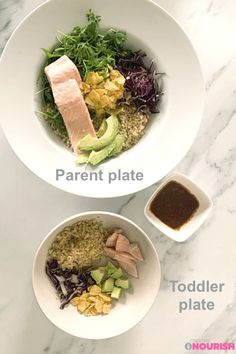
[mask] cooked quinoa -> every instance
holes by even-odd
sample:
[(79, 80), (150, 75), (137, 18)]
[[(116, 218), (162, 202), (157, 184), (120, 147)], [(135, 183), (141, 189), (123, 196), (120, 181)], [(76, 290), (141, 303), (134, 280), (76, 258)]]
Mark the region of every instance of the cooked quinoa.
[(104, 253), (103, 249), (104, 243), (108, 235), (108, 231), (104, 227), (101, 221), (94, 219), (89, 219), (85, 220), (82, 220), (72, 225), (65, 228), (57, 235), (48, 252), (48, 260), (55, 259), (63, 269), (72, 269), (73, 267), (80, 268), (91, 266), (94, 261), (99, 261), (103, 257)]
[(124, 108), (124, 110), (119, 114), (120, 124), (120, 133), (124, 136), (125, 140), (124, 141), (123, 150), (126, 150), (130, 148), (136, 144), (144, 134), (145, 133), (145, 129), (149, 121), (150, 117), (151, 116), (147, 113), (139, 112), (135, 108), (131, 106), (128, 106)]
[(71, 142), (70, 141), (64, 122), (62, 117), (59, 112), (52, 104), (49, 104), (45, 106), (40, 114), (44, 117), (45, 121), (49, 124), (52, 130), (61, 140), (68, 148), (72, 150)]

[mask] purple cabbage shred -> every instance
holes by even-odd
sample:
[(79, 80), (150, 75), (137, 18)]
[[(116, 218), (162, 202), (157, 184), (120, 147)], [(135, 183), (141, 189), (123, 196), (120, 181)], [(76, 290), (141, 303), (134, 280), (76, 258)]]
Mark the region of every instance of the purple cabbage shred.
[(55, 288), (58, 296), (61, 302), (60, 308), (63, 309), (74, 297), (79, 296), (85, 291), (87, 290), (90, 285), (94, 284), (94, 282), (90, 275), (88, 271), (79, 270), (74, 268), (70, 270), (71, 269), (64, 269), (66, 270), (61, 269), (57, 261), (55, 260), (47, 261), (45, 270), (47, 274)]
[(158, 106), (162, 93), (157, 82), (157, 77), (160, 73), (153, 69), (153, 62), (148, 69), (144, 66), (143, 58), (147, 55), (139, 50), (138, 52), (134, 52), (131, 56), (118, 58), (116, 67), (125, 78), (126, 79), (125, 86), (125, 93), (123, 99), (121, 99), (120, 103), (124, 102), (127, 93), (130, 92), (131, 94), (131, 102), (134, 104), (138, 111), (155, 113), (159, 112)]

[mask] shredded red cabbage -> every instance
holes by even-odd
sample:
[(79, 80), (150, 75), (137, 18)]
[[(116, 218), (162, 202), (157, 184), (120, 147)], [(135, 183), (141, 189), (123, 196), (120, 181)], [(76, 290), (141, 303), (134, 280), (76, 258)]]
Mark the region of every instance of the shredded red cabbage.
[(157, 82), (157, 75), (159, 75), (156, 70), (153, 69), (153, 62), (148, 69), (144, 66), (143, 58), (147, 55), (139, 50), (138, 52), (134, 52), (131, 56), (118, 58), (116, 67), (125, 78), (126, 79), (125, 86), (125, 93), (124, 97), (120, 102), (124, 102), (127, 93), (130, 92), (131, 94), (131, 101), (136, 107), (138, 111), (148, 111), (152, 113), (156, 113), (159, 112), (158, 108), (158, 104), (160, 100), (162, 93)]
[(50, 279), (56, 290), (59, 298), (61, 302), (60, 308), (63, 309), (74, 297), (79, 296), (85, 291), (87, 290), (90, 285), (94, 284), (94, 282), (90, 275), (90, 273), (85, 271), (79, 270), (74, 268), (71, 270), (68, 269), (62, 270), (56, 260), (53, 260), (46, 263), (46, 267), (45, 269), (46, 273)]

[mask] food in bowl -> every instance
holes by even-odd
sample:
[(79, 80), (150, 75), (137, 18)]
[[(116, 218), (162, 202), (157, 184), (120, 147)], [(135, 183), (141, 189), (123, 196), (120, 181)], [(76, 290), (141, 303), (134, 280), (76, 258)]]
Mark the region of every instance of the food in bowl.
[(105, 228), (102, 222), (97, 219), (85, 219), (78, 221), (72, 225), (66, 226), (62, 231), (57, 234), (48, 251), (45, 269), (46, 272), (56, 290), (57, 295), (60, 301), (60, 308), (64, 309), (66, 305), (70, 304), (76, 307), (80, 313), (88, 316), (102, 314), (108, 314), (112, 308), (112, 304), (113, 300), (119, 300), (123, 293), (130, 288), (131, 284), (129, 276), (138, 277), (137, 261), (145, 262), (139, 244), (131, 242), (119, 227)]
[(100, 29), (99, 25), (101, 18), (90, 10), (87, 15), (88, 23), (85, 27), (76, 26), (70, 34), (60, 34), (58, 42), (51, 51), (44, 49), (47, 57), (42, 76), (42, 91), (43, 105), (41, 114), (49, 124), (55, 133), (77, 156), (76, 160), (77, 164), (86, 164), (97, 165), (108, 158), (113, 157), (134, 146), (144, 134), (153, 113), (157, 113), (160, 99), (162, 93), (158, 84), (158, 74), (151, 59), (147, 60), (149, 64), (144, 63), (145, 54), (140, 50), (134, 51), (126, 47), (127, 33), (111, 28), (107, 30)]
[[(133, 327), (143, 319), (152, 306), (160, 288), (161, 274), (161, 269), (159, 259), (154, 246), (149, 238), (140, 227), (130, 220), (120, 215), (108, 212), (99, 211), (81, 213), (72, 216), (62, 221), (49, 232), (40, 245), (36, 253), (33, 266), (32, 279), (33, 287), (36, 299), (41, 309), (47, 318), (56, 326), (67, 333), (81, 338), (94, 339), (99, 339), (110, 338), (125, 332)], [(48, 260), (48, 254), (49, 250), (59, 234), (67, 227), (76, 224), (84, 220), (98, 220), (105, 230), (117, 231), (122, 230), (122, 232), (129, 240), (131, 244), (137, 241), (145, 261), (137, 264), (139, 276), (139, 278), (132, 277), (122, 269), (123, 275), (128, 281), (130, 288), (126, 290), (120, 287), (121, 295), (118, 301), (113, 297), (111, 301), (112, 305), (109, 314), (102, 314), (88, 317), (77, 311), (77, 307), (70, 303), (62, 310), (60, 308), (60, 300), (57, 295), (55, 287), (45, 272), (45, 266)], [(104, 261), (96, 261), (92, 267), (88, 267), (90, 271), (95, 270), (93, 286), (98, 282), (104, 270), (98, 268), (102, 267), (113, 267), (107, 263), (111, 262), (118, 270), (116, 276), (120, 276), (119, 273), (121, 267), (113, 260), (107, 257)], [(114, 248), (111, 243), (109, 247)], [(103, 243), (103, 246), (108, 246)], [(89, 299), (92, 301), (96, 299)]]

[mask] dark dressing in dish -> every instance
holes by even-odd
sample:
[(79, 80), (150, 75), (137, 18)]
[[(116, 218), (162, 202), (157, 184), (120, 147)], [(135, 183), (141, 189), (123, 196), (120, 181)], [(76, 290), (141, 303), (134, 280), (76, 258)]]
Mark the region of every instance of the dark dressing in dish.
[(151, 203), (150, 207), (150, 211), (165, 224), (173, 229), (177, 230), (186, 223), (188, 222), (199, 207), (199, 202), (197, 198), (185, 187), (181, 184), (173, 180), (167, 183), (157, 194)]

